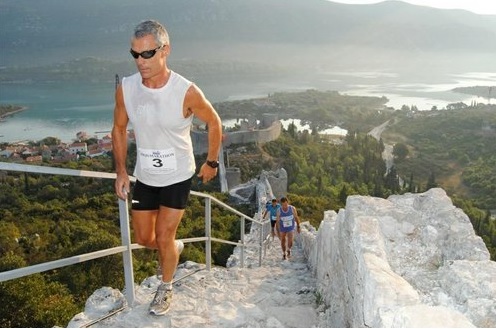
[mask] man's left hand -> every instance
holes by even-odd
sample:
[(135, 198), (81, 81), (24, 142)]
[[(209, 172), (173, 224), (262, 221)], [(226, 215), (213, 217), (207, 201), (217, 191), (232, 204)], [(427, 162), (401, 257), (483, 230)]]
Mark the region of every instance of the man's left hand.
[(217, 175), (217, 168), (213, 168), (204, 163), (201, 167), (197, 177), (202, 178), (202, 182), (204, 183), (208, 183), (211, 180)]

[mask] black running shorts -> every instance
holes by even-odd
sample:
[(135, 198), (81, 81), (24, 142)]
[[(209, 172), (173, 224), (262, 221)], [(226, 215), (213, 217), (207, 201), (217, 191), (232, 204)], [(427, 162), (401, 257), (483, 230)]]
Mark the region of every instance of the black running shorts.
[(131, 206), (132, 210), (158, 210), (159, 206), (163, 206), (176, 209), (185, 209), (187, 204), (188, 199), (190, 192), (192, 178), (186, 180), (169, 186), (159, 187), (150, 186), (137, 181), (133, 191), (132, 204)]

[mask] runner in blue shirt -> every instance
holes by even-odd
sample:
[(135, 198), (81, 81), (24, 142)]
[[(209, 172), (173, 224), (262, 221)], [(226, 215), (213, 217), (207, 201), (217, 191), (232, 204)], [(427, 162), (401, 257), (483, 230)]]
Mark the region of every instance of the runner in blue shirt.
[(264, 220), (268, 212), (269, 214), (270, 212), (271, 228), (271, 236), (273, 240), (275, 235), (279, 236), (278, 231), (275, 225), (276, 224), (277, 216), (277, 212), (281, 207), (281, 206), (277, 201), (277, 199), (273, 198), (271, 204), (267, 204), (263, 214), (262, 216)]

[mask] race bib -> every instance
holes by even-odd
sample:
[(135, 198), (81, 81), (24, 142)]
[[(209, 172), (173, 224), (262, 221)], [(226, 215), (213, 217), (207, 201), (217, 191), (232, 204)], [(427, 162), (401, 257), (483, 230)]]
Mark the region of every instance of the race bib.
[(138, 149), (138, 154), (142, 170), (154, 174), (160, 174), (169, 173), (173, 172), (177, 170), (177, 164), (175, 152), (175, 148), (163, 149), (165, 150), (146, 149), (142, 149)]
[(277, 216), (271, 216), (271, 220), (274, 221), (278, 220), (277, 219)]
[(292, 217), (283, 217), (285, 218), (281, 218), (283, 227), (291, 227), (293, 223), (293, 221)]

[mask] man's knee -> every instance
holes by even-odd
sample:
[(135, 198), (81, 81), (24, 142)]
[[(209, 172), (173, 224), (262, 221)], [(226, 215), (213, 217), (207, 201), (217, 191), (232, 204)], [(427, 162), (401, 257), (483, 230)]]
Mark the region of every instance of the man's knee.
[(156, 248), (156, 242), (154, 238), (149, 236), (143, 235), (135, 234), (135, 242), (140, 245), (144, 246), (148, 248)]
[(158, 244), (162, 245), (160, 246), (167, 245), (168, 243), (172, 243), (173, 240), (174, 242), (175, 236), (171, 234), (160, 234), (156, 236), (157, 245)]

